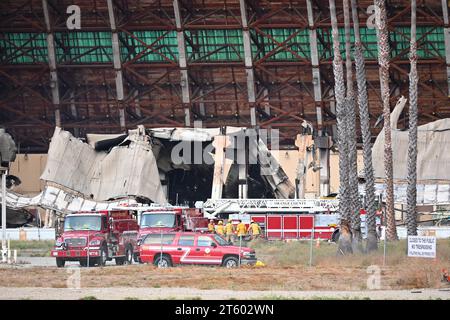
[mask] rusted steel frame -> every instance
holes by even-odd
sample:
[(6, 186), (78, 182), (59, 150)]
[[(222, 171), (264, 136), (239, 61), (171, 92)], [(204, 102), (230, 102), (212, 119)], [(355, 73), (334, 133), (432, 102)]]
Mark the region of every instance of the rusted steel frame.
[(147, 17), (151, 17), (157, 20), (161, 23), (161, 26), (166, 26), (167, 28), (168, 29), (162, 28), (158, 26), (159, 30), (174, 30), (176, 29), (174, 24), (170, 23), (173, 20), (169, 19), (164, 19), (155, 14), (152, 13), (152, 10), (146, 9), (144, 9), (145, 11), (140, 12), (133, 14), (129, 17), (127, 19), (123, 24), (118, 24), (118, 29), (126, 28), (131, 26), (130, 25), (134, 22), (132, 21), (141, 21)]
[(24, 8), (28, 6), (31, 6), (32, 0), (27, 0), (29, 1), (26, 1), (13, 12), (12, 11), (9, 15), (8, 13), (9, 18), (7, 18), (1, 21), (2, 24), (9, 24), (10, 20), (16, 20), (18, 16), (22, 16), (21, 15), (19, 12)]
[(300, 29), (296, 32), (295, 32), (292, 34), (285, 40), (282, 43), (278, 44), (277, 45), (275, 48), (270, 51), (264, 56), (260, 59), (255, 61), (254, 63), (256, 64), (260, 64), (275, 54), (278, 53), (280, 48), (289, 48), (289, 47), (285, 45), (292, 39), (300, 33), (303, 29)]
[(170, 73), (172, 71), (168, 71), (156, 81), (152, 82), (150, 82), (150, 80), (144, 76), (133, 70), (127, 66), (126, 65), (125, 69), (137, 78), (142, 82), (148, 85), (153, 86), (158, 90), (163, 93), (165, 93), (165, 91), (158, 86), (157, 83), (158, 82)]
[[(141, 81), (145, 83), (160, 92), (163, 96), (167, 96), (167, 91), (160, 87), (160, 86), (156, 84), (169, 74), (172, 70), (167, 71), (167, 72), (154, 82), (150, 82), (147, 78), (143, 76), (131, 69), (126, 67), (125, 69), (136, 77)], [(136, 96), (133, 96), (129, 95), (127, 99), (124, 100), (124, 103), (129, 103), (131, 98), (132, 99), (136, 99)], [(144, 95), (149, 92), (147, 89), (146, 91), (142, 91), (137, 97), (142, 97), (140, 96)], [(169, 106), (169, 108), (181, 104), (182, 102), (180, 101)], [(143, 107), (140, 108), (143, 109)]]
[[(290, 17), (294, 18), (299, 21), (298, 24), (294, 23), (284, 24), (282, 25), (289, 25), (293, 27), (293, 28), (297, 27), (298, 28), (307, 28), (308, 26), (307, 20), (302, 17), (305, 20), (299, 19), (301, 18), (290, 14), (290, 13), (286, 12), (287, 7), (281, 7), (281, 8), (274, 10), (273, 10), (262, 16), (253, 22), (248, 24), (250, 28), (254, 28), (261, 27), (264, 23), (268, 19), (274, 16), (275, 16), (281, 12), (287, 13)], [(270, 26), (275, 26), (271, 22)], [(279, 27), (278, 25), (275, 27)]]
[(260, 70), (269, 75), (274, 79), (275, 79), (279, 80), (281, 85), (285, 84), (287, 85), (296, 91), (300, 92), (298, 93), (304, 93), (300, 90), (291, 84), (287, 82), (294, 77), (296, 76), (294, 75), (292, 76), (286, 80), (269, 71), (264, 67), (260, 65), (256, 68), (256, 69)]
[[(436, 26), (425, 33), (419, 38), (416, 40), (417, 46), (417, 48), (421, 48), (423, 44), (430, 44), (430, 42), (426, 41), (421, 42), (424, 39), (430, 34), (438, 28)], [(391, 63), (398, 60), (405, 60), (401, 58), (401, 56), (410, 51), (409, 47), (401, 51), (398, 55), (393, 58), (391, 58)], [(404, 38), (409, 41), (412, 39), (400, 31), (396, 31), (394, 32), (400, 35)], [(441, 56), (437, 55), (436, 58), (444, 63), (445, 63), (445, 59), (440, 57)], [(424, 46), (423, 50), (429, 53), (434, 53), (425, 47)], [(437, 49), (435, 53), (437, 53), (438, 55), (438, 53)]]
[[(170, 31), (166, 31), (163, 35), (160, 36), (154, 41), (150, 44), (145, 46), (145, 49), (139, 53), (132, 59), (129, 61), (123, 63), (122, 66), (132, 64), (147, 54), (158, 51), (155, 48), (155, 46), (158, 42), (166, 37)], [(119, 30), (128, 34), (131, 34), (131, 32), (125, 32), (124, 29)], [(141, 39), (142, 43), (144, 43), (146, 42), (143, 42)]]
[[(35, 49), (36, 48), (30, 48), (29, 50), (25, 51), (24, 48), (25, 46), (31, 42), (31, 41), (36, 39), (40, 34), (41, 33), (35, 33), (35, 35), (20, 46), (16, 46), (15, 43), (5, 38), (4, 35), (0, 34), (0, 37), (5, 41), (10, 44), (14, 47), (16, 51), (20, 51), (24, 53), (28, 52), (26, 51), (31, 51)], [(8, 61), (18, 57), (20, 57), (24, 55), (29, 57), (32, 58), (34, 63), (38, 63), (33, 56), (26, 54), (21, 54), (23, 55), (17, 54), (14, 56), (10, 56), (8, 60), (1, 62), (5, 65)], [(9, 56), (5, 57), (8, 58), (8, 57)]]
[(31, 88), (25, 85), (24, 85), (13, 77), (7, 73), (1, 70), (0, 69), (0, 74), (7, 78), (17, 85), (18, 85), (22, 87), (26, 90), (34, 94), (44, 101), (46, 103), (50, 105), (52, 104), (52, 102), (48, 100), (38, 92)]
[(5, 103), (1, 101), (0, 102), (0, 108), (19, 115), (31, 120), (35, 123), (37, 123), (41, 125), (42, 126), (53, 128), (54, 126), (53, 124), (36, 119), (35, 114), (25, 113), (13, 107), (11, 107)]
[[(297, 121), (297, 125), (298, 125), (298, 121), (304, 122), (304, 118), (298, 116), (293, 114), (290, 114), (289, 117), (296, 120)], [(270, 104), (269, 106), (270, 108), (271, 109), (281, 113), (283, 113), (287, 111), (280, 108), (274, 106)]]
[[(313, 93), (309, 90), (306, 90), (308, 94), (309, 95), (305, 95), (304, 92), (303, 92), (289, 84), (290, 83), (285, 83), (280, 86), (277, 86), (277, 88), (273, 90), (272, 88), (270, 95), (271, 93), (272, 97), (273, 95), (280, 92), (284, 89), (288, 87), (292, 87), (296, 89), (300, 94), (299, 96), (302, 97), (310, 97), (312, 101), (314, 101), (314, 97)], [(262, 93), (261, 95), (256, 102), (259, 104), (260, 104), (265, 101), (266, 98), (269, 98), (269, 94), (267, 93)], [(271, 101), (279, 101), (276, 99), (271, 99)]]
[[(201, 60), (210, 56), (216, 53), (225, 48), (230, 47), (234, 47), (234, 45), (226, 44), (224, 44), (224, 45), (212, 51), (207, 52), (207, 53), (192, 61), (200, 61), (201, 63)], [(242, 60), (242, 58), (238, 52), (236, 51), (235, 51), (239, 56)], [(222, 63), (224, 62), (220, 62), (218, 63)]]
[[(272, 124), (272, 123), (281, 119), (287, 116), (290, 116), (298, 112), (294, 111), (285, 111), (279, 114), (275, 117), (274, 117), (269, 120), (260, 123), (260, 126)], [(270, 109), (270, 106), (269, 107)]]
[[(420, 81), (417, 83), (427, 90), (433, 94), (437, 92), (438, 94), (439, 95), (446, 96), (444, 93), (437, 91), (432, 87), (426, 84), (422, 81)], [(395, 64), (391, 64), (391, 66), (395, 69), (399, 71), (399, 73), (403, 74), (404, 75), (409, 76), (409, 73), (401, 68)]]
[(157, 54), (159, 55), (170, 64), (176, 66), (177, 66), (177, 63), (171, 60), (166, 56), (158, 51), (153, 49), (152, 47), (148, 45), (143, 41), (125, 29), (120, 29), (120, 31), (125, 33), (131, 37), (133, 39), (137, 41), (142, 45), (152, 52)]
[(193, 101), (191, 102), (197, 102), (201, 99), (214, 93), (225, 87), (232, 85), (232, 83), (228, 82), (223, 84), (218, 87), (216, 87), (209, 91), (205, 92), (201, 95), (199, 95), (191, 100)]
[[(277, 41), (271, 36), (265, 33), (260, 29), (255, 27), (254, 29), (257, 33), (270, 40), (279, 47), (281, 47), (285, 49), (287, 51), (291, 53), (295, 56), (300, 60), (310, 64), (310, 62), (309, 60), (304, 58), (299, 55), (294, 51), (285, 45)], [(261, 64), (258, 62), (254, 64), (256, 65)]]
[(421, 9), (419, 8), (417, 8), (417, 12), (420, 13), (425, 16), (430, 18), (431, 19), (436, 23), (432, 25), (444, 26), (443, 20), (438, 18), (438, 17), (431, 15), (430, 15)]
[(195, 23), (203, 20), (217, 13), (223, 11), (220, 9), (215, 9), (217, 10), (209, 11), (208, 13), (200, 15), (199, 17), (198, 13), (196, 16), (198, 16), (194, 19), (184, 23), (186, 29), (190, 29), (188, 28), (192, 25), (195, 25)]
[(411, 4), (408, 4), (405, 8), (390, 18), (387, 19), (387, 23), (389, 24), (393, 23), (397, 19), (405, 15), (405, 14), (409, 14), (411, 8)]

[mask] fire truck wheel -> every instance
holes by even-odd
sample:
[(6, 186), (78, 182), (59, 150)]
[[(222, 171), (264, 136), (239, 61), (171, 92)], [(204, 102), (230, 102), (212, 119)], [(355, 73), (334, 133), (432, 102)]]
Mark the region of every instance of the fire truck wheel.
[(125, 263), (131, 265), (133, 261), (133, 250), (131, 246), (128, 246), (125, 253)]
[(159, 268), (165, 268), (172, 267), (172, 263), (171, 258), (165, 255), (159, 255), (154, 261), (154, 265), (158, 267)]
[(98, 265), (101, 266), (105, 266), (107, 259), (108, 254), (107, 253), (107, 249), (103, 246), (100, 251), (100, 257), (98, 259)]
[(125, 262), (125, 257), (117, 257), (119, 258), (115, 258), (116, 265), (123, 265)]
[(65, 265), (65, 260), (60, 258), (56, 258), (56, 264), (58, 268), (63, 268)]
[(81, 267), (87, 267), (87, 259), (85, 260), (80, 260), (79, 262)]
[(239, 262), (238, 258), (234, 257), (226, 257), (223, 262), (223, 266), (227, 268), (234, 268), (238, 266)]

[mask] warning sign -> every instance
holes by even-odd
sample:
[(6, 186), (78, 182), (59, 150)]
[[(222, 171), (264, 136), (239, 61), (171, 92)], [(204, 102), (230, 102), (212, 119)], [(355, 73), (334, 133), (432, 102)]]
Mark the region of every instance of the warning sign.
[(411, 257), (432, 258), (436, 258), (436, 237), (428, 236), (408, 236), (408, 256)]

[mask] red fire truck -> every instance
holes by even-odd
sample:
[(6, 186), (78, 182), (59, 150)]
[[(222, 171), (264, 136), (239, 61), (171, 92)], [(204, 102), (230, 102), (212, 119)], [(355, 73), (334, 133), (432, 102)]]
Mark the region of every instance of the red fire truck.
[[(207, 230), (208, 220), (203, 217), (203, 213), (198, 209), (181, 206), (162, 205), (152, 204), (153, 205), (138, 207), (128, 207), (128, 210), (133, 210), (137, 212), (139, 224), (138, 244), (146, 235), (154, 233), (158, 234), (162, 233), (178, 231), (203, 231)], [(139, 251), (134, 252), (134, 259), (136, 262), (140, 262)]]
[[(230, 219), (234, 221), (239, 219), (248, 225), (252, 219), (259, 224), (263, 232), (263, 236), (269, 240), (310, 239), (310, 238), (337, 241), (339, 234), (339, 226), (340, 216), (338, 212), (339, 201), (336, 199), (220, 199), (216, 200), (207, 200), (205, 203), (197, 205), (202, 207), (205, 219)], [(361, 217), (362, 223), (361, 223), (363, 238), (365, 235), (365, 216), (363, 211)], [(380, 215), (377, 218), (377, 225), (380, 225)]]
[(81, 266), (94, 265), (104, 266), (107, 261), (115, 259), (116, 264), (121, 265), (127, 263), (132, 263), (133, 254), (138, 250), (137, 245), (137, 239), (139, 227), (135, 217), (130, 210), (113, 210), (111, 211), (79, 212), (67, 215), (64, 220), (63, 228), (56, 240), (55, 246), (51, 253), (52, 257), (56, 257), (56, 263), (58, 267), (64, 267), (66, 261), (79, 261)]

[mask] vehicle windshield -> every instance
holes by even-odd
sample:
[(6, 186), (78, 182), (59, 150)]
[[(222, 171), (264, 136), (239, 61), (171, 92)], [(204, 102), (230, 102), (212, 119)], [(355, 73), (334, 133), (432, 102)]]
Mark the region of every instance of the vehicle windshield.
[(96, 231), (100, 231), (101, 229), (101, 216), (97, 215), (93, 216), (89, 216), (83, 215), (78, 216), (74, 215), (76, 216), (70, 216), (66, 217), (64, 224), (64, 231), (85, 230)]
[(141, 219), (140, 226), (143, 227), (174, 227), (175, 225), (175, 214), (169, 213), (164, 213), (160, 214), (156, 213), (145, 213), (147, 214), (143, 214)]
[(222, 246), (228, 246), (230, 245), (224, 238), (219, 235), (216, 234), (215, 233), (214, 238), (219, 245)]

